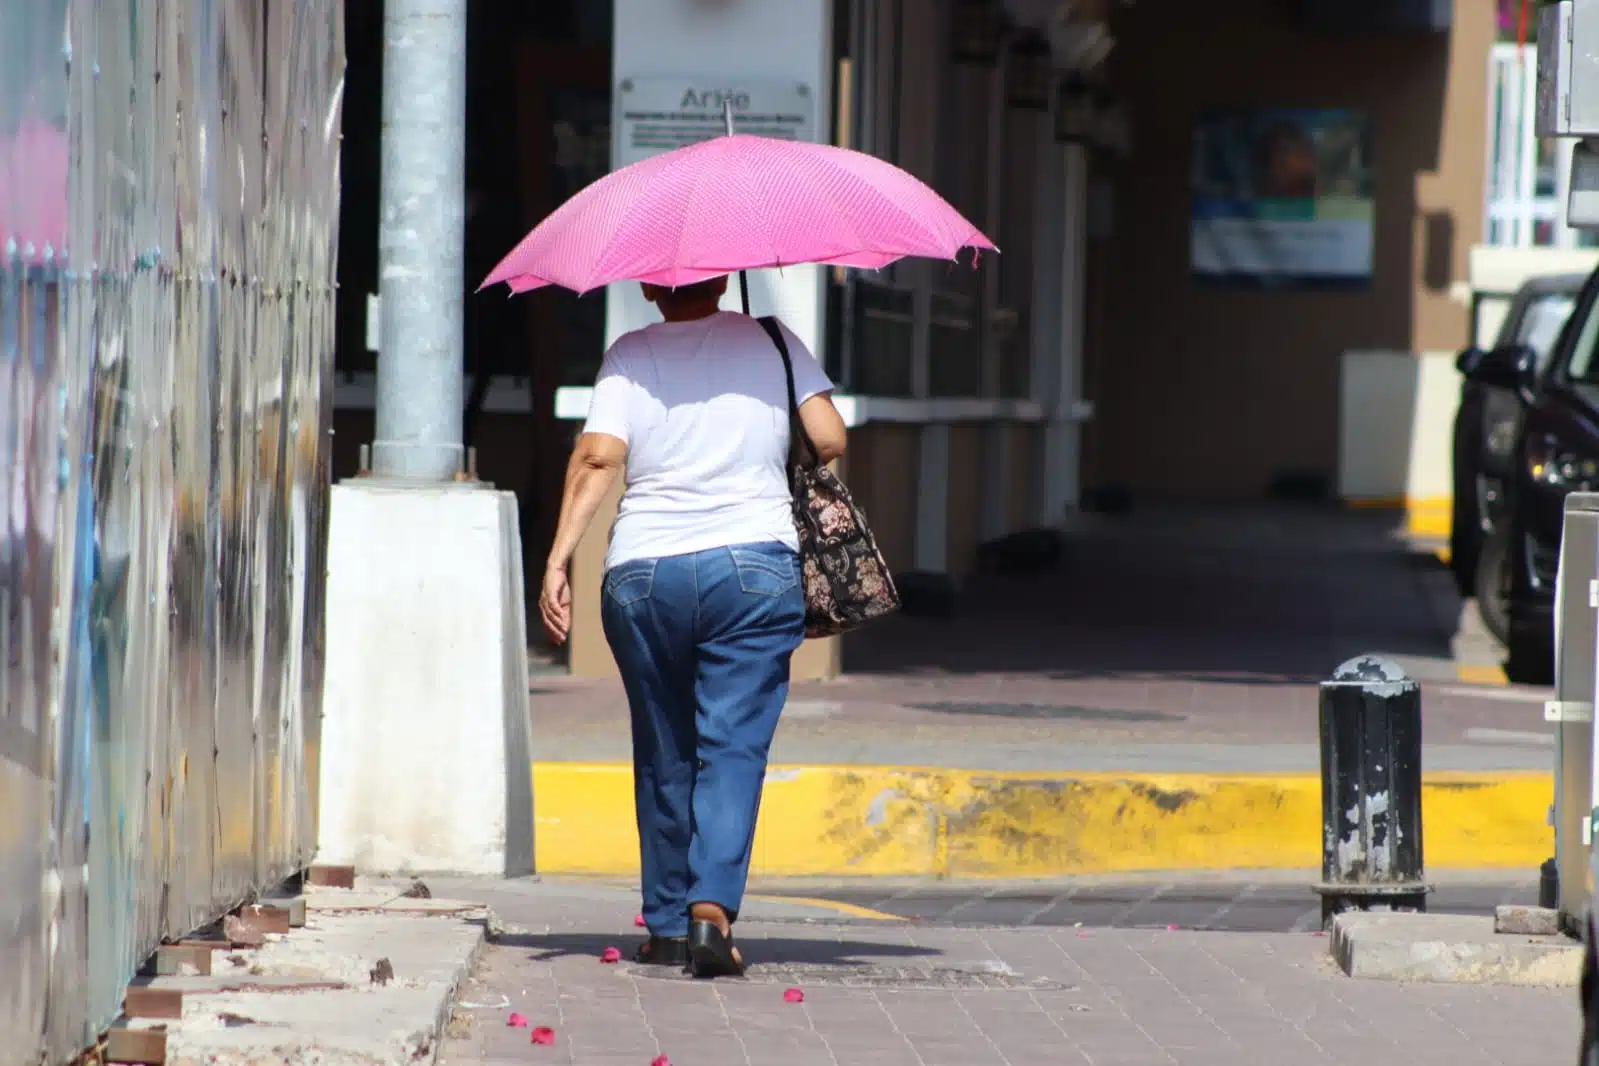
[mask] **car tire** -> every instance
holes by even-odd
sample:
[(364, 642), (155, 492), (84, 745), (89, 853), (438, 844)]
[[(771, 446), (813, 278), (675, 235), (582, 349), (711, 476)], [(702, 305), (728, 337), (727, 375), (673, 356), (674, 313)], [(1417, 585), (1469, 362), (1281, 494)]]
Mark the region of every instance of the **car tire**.
[(1483, 541), (1477, 556), (1474, 583), (1478, 613), (1486, 629), (1493, 638), (1508, 647), (1512, 644), (1509, 614), (1509, 576), (1506, 569), (1509, 556), (1509, 537), (1505, 530), (1496, 530)]
[(1507, 646), (1507, 657), (1504, 667), (1507, 680), (1515, 684), (1539, 686), (1549, 686), (1554, 684), (1554, 655), (1552, 646), (1548, 641), (1530, 638), (1523, 634), (1513, 634)]
[(1449, 545), (1451, 570), (1460, 595), (1465, 599), (1474, 595), (1483, 537), (1477, 516), (1457, 486), (1452, 512)]

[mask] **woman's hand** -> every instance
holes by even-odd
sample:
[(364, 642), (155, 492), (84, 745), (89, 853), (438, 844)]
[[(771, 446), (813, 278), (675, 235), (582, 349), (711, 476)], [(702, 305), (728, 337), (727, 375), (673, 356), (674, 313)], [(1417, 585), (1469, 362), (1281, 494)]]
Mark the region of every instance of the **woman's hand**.
[(545, 571), (539, 603), (543, 624), (553, 644), (559, 646), (565, 643), (570, 633), (571, 625), (571, 592), (567, 574), (564, 568), (550, 566)]

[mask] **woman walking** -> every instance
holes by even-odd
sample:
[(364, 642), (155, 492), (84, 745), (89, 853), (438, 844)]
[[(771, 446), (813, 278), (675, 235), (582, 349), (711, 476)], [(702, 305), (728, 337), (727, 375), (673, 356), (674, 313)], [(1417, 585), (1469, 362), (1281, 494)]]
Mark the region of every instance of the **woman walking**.
[[(558, 526), (541, 589), (540, 612), (552, 640), (563, 644), (571, 629), (571, 598), (567, 572), (573, 553), (619, 472), (626, 485), (607, 552), (601, 597), (603, 628), (624, 682), (631, 715), (644, 916), (650, 935), (635, 957), (640, 963), (685, 966), (701, 977), (742, 974), (744, 964), (730, 934), (743, 897), (768, 753), (788, 691), (791, 656), (804, 637), (806, 612), (789, 476), (791, 398), (783, 360), (761, 322), (718, 308), (728, 280), (723, 277), (673, 289), (646, 284), (643, 293), (662, 313), (663, 321), (623, 336), (608, 351), (595, 385), (588, 418), (569, 463)], [(799, 417), (823, 464), (844, 454), (846, 432), (831, 399), (832, 383), (800, 340), (785, 329)]]

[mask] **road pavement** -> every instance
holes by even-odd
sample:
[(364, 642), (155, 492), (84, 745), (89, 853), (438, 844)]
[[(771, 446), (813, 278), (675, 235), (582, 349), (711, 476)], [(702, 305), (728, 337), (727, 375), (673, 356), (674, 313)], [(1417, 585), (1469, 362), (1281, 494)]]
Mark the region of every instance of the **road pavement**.
[[(1069, 881), (955, 885), (912, 881), (774, 883), (761, 889), (779, 898), (822, 900), (842, 906), (841, 915), (874, 913), (911, 920), (926, 926), (995, 927), (1078, 927), (1094, 929), (1165, 929), (1173, 925), (1187, 930), (1239, 932), (1312, 932), (1321, 926), (1320, 898), (1312, 890), (1318, 871), (1285, 871), (1203, 874), (1194, 872), (1131, 877), (1126, 875), (1076, 878)], [(1429, 912), (1491, 916), (1499, 905), (1535, 905), (1538, 901), (1537, 872), (1452, 871), (1432, 875)]]

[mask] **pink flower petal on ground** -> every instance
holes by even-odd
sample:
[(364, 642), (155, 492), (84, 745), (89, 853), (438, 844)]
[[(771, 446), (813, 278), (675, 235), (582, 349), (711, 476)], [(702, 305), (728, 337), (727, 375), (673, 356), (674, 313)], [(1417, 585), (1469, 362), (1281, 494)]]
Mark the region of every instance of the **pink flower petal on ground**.
[(787, 988), (783, 995), (785, 1003), (795, 1004), (804, 1002), (805, 998), (804, 992), (798, 988)]
[(529, 1019), (520, 1013), (514, 1012), (509, 1015), (507, 1022), (507, 1027), (527, 1027), (529, 1024)]
[(650, 1066), (672, 1066), (670, 1059), (664, 1053), (651, 1060)]
[(634, 926), (638, 928), (644, 928), (646, 925), (645, 918), (641, 915), (636, 915), (634, 921)]
[(615, 947), (606, 947), (602, 953), (600, 961), (606, 964), (614, 964), (619, 962), (622, 957), (621, 951)]
[(536, 1045), (547, 1046), (553, 1046), (556, 1041), (556, 1036), (554, 1030), (548, 1027), (537, 1027), (532, 1030), (531, 1037), (531, 1042)]

